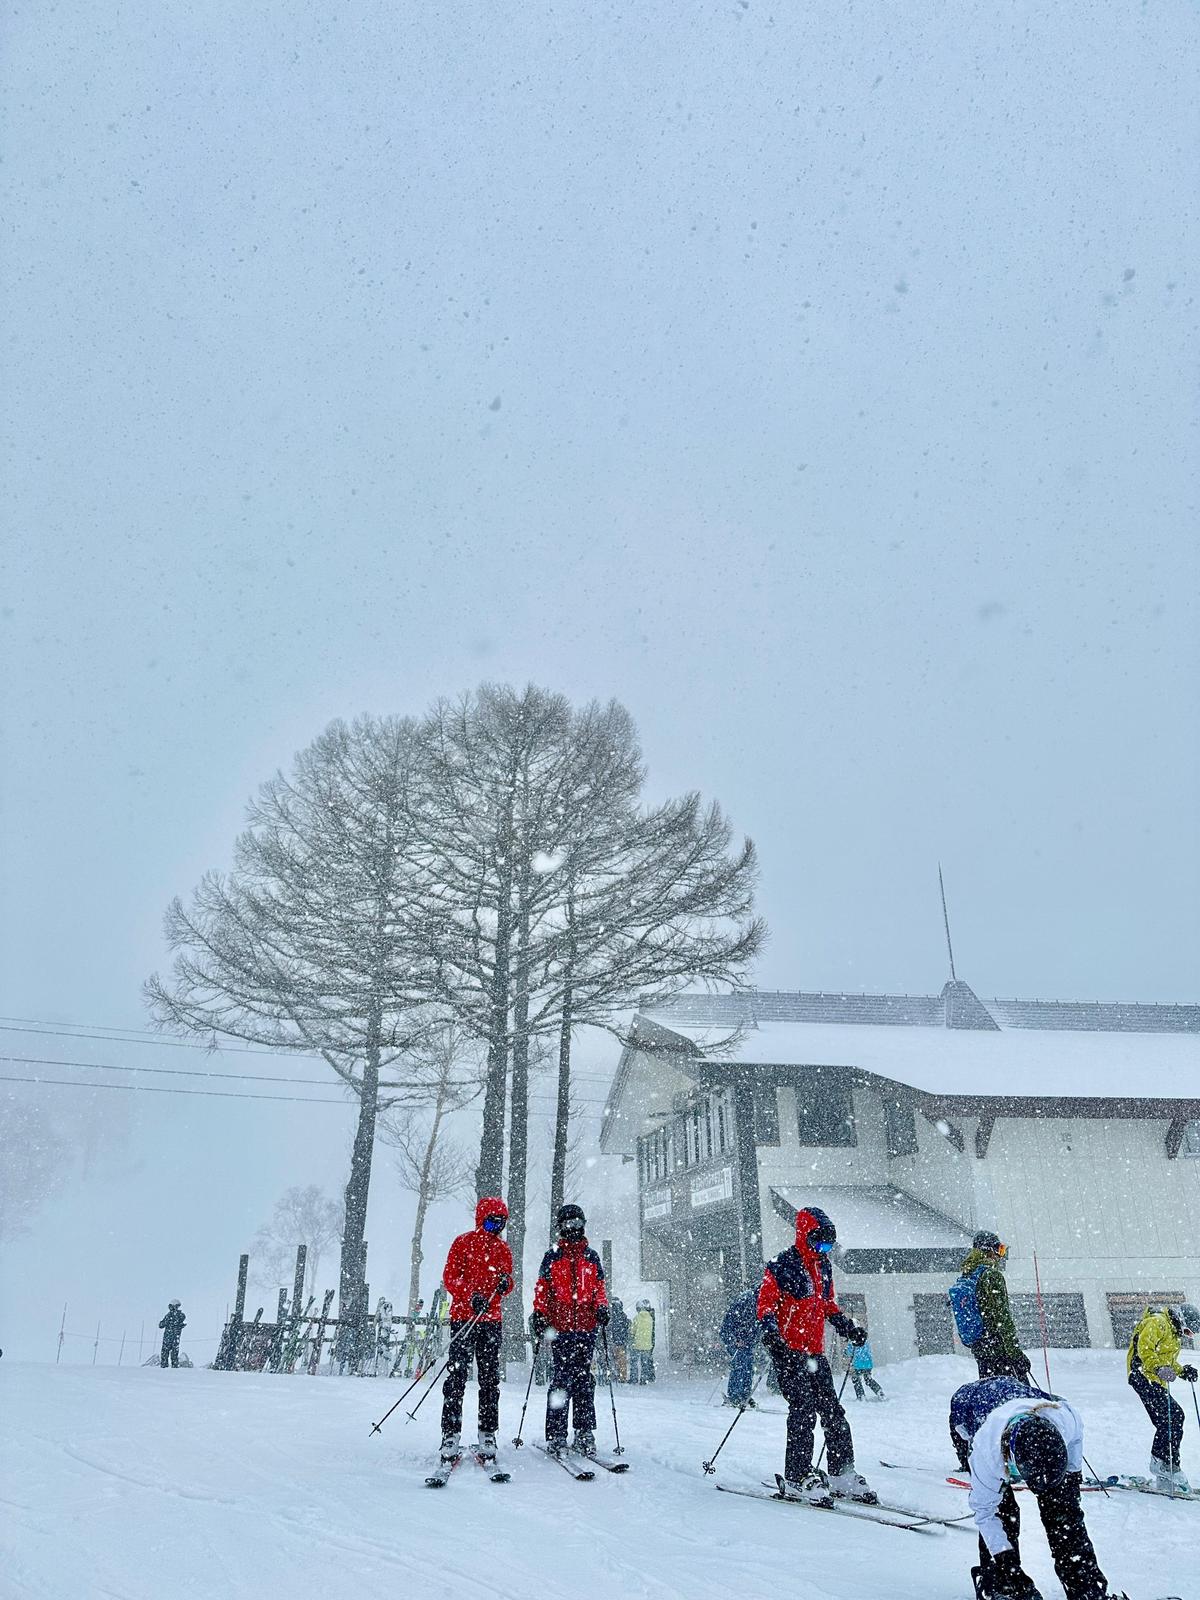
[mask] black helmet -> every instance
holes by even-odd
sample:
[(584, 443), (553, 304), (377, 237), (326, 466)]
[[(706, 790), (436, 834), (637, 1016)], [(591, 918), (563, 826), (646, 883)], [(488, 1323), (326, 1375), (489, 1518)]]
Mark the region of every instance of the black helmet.
[(804, 1208), (816, 1224), (807, 1232), (807, 1240), (810, 1247), (817, 1250), (823, 1247), (827, 1250), (837, 1243), (837, 1234), (835, 1225), (826, 1213), (818, 1207), (811, 1206)]
[(984, 1230), (976, 1233), (972, 1242), (974, 1249), (996, 1254), (1007, 1254), (1007, 1248), (995, 1232), (988, 1230)]
[(1049, 1420), (1035, 1414), (1019, 1418), (1008, 1434), (1009, 1450), (1012, 1461), (1030, 1490), (1036, 1494), (1046, 1493), (1061, 1484), (1067, 1474), (1068, 1466), (1066, 1445), (1060, 1432)]
[(583, 1235), (586, 1224), (586, 1218), (582, 1207), (577, 1204), (569, 1203), (561, 1206), (558, 1211), (556, 1220), (560, 1235), (578, 1237)]

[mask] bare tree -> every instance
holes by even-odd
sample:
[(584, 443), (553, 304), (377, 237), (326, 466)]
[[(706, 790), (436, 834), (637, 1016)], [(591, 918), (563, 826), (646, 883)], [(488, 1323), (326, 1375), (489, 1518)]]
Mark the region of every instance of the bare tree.
[(339, 1280), (341, 1317), (364, 1315), (364, 1234), (376, 1120), (380, 1108), (407, 1095), (407, 1085), (386, 1080), (389, 1067), (404, 1060), (427, 1026), (421, 1010), (429, 992), (405, 914), (410, 874), (410, 792), (418, 746), (415, 726), (408, 720), (362, 718), (350, 726), (337, 721), (295, 759), (290, 775), (275, 774), (249, 806), (248, 827), (237, 840), (233, 871), (205, 875), (187, 908), (176, 898), (166, 914), (166, 936), (175, 960), (168, 980), (155, 975), (146, 986), (149, 1005), (160, 1024), (203, 1036), (225, 1035), (283, 1049), (316, 1052), (359, 1103), (347, 1188)]
[(316, 1185), (290, 1187), (276, 1203), (271, 1219), (258, 1230), (251, 1244), (252, 1274), (263, 1289), (292, 1284), (297, 1245), (306, 1244), (306, 1282), (312, 1292), (318, 1288), (321, 1257), (329, 1245), (340, 1242), (344, 1230), (345, 1202), (331, 1199)]
[(408, 1316), (415, 1316), (419, 1300), (424, 1228), (429, 1206), (438, 1200), (471, 1191), (473, 1176), (471, 1156), (463, 1146), (445, 1137), (445, 1119), (477, 1097), (484, 1085), (480, 1064), (462, 1030), (448, 1023), (437, 1030), (405, 1063), (415, 1105), (389, 1111), (380, 1119), (379, 1137), (395, 1151), (393, 1166), (403, 1186), (415, 1194), (417, 1203), (411, 1244)]

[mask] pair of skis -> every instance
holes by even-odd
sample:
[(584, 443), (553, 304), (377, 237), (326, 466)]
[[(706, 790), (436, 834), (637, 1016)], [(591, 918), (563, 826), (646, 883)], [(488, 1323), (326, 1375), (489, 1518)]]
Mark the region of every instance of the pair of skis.
[[(1083, 1493), (1101, 1493), (1114, 1490), (1152, 1494), (1161, 1498), (1188, 1501), (1200, 1501), (1200, 1491), (1192, 1489), (1185, 1492), (1158, 1487), (1151, 1479), (1137, 1475), (1125, 1474), (1113, 1474), (1104, 1478), (1086, 1477), (1080, 1486)], [(966, 1490), (970, 1488), (970, 1478), (956, 1474), (943, 1475), (936, 1469), (918, 1465), (910, 1465), (880, 1460), (879, 1465), (887, 1469), (909, 1471), (939, 1478), (949, 1486)], [(1026, 1485), (1019, 1484), (1012, 1486), (1020, 1492), (1025, 1492)]]
[(425, 1478), (425, 1486), (432, 1488), (444, 1487), (455, 1470), (468, 1455), (488, 1474), (489, 1481), (495, 1483), (506, 1483), (510, 1481), (511, 1474), (499, 1466), (496, 1456), (486, 1456), (477, 1451), (469, 1451), (440, 1461), (436, 1470)]
[(924, 1534), (938, 1535), (949, 1527), (961, 1526), (960, 1520), (931, 1516), (913, 1509), (881, 1502), (866, 1504), (842, 1498), (833, 1500), (831, 1504), (812, 1503), (786, 1494), (783, 1477), (776, 1475), (774, 1491), (766, 1482), (760, 1490), (717, 1484), (717, 1489), (724, 1492), (826, 1513), (831, 1512), (901, 1530)]
[[(630, 1463), (623, 1461), (612, 1461), (597, 1455), (576, 1456), (574, 1452), (566, 1450), (555, 1451), (548, 1448), (545, 1444), (533, 1441), (536, 1448), (561, 1467), (578, 1481), (592, 1481), (596, 1473), (591, 1469), (596, 1467), (614, 1474), (619, 1474), (629, 1471)], [(578, 1465), (579, 1461), (588, 1465)]]

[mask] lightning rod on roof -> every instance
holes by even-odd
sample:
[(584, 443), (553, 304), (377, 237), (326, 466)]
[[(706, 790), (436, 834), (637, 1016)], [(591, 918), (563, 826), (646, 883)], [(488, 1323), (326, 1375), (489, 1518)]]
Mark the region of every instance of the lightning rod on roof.
[(939, 882), (946, 938), (950, 965), (951, 981), (957, 982), (948, 916), (947, 905), (941, 865), (939, 861), (938, 868)]

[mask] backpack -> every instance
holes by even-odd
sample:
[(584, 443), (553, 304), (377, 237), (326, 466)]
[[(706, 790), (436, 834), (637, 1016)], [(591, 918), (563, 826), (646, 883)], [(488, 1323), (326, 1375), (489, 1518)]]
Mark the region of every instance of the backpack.
[(984, 1263), (969, 1275), (962, 1275), (949, 1287), (948, 1296), (961, 1342), (969, 1348), (978, 1342), (987, 1331), (979, 1305), (977, 1292), (979, 1279), (987, 1267)]

